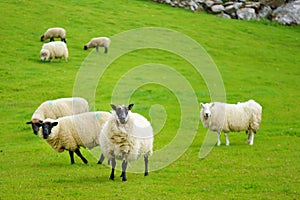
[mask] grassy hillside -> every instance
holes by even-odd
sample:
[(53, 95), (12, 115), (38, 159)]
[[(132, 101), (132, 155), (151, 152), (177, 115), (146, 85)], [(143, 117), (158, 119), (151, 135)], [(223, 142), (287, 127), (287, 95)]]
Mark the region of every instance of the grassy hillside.
[[(193, 13), (189, 11), (147, 1), (148, 0), (82, 1), (69, 0), (56, 2), (36, 1), (0, 1), (1, 11), (0, 92), (0, 199), (94, 199), (98, 198), (131, 199), (298, 199), (300, 195), (300, 151), (299, 147), (300, 125), (299, 94), (300, 62), (300, 27), (286, 27), (265, 22), (243, 21), (223, 19), (202, 13)], [(25, 124), (31, 117), (34, 110), (45, 100), (72, 96), (79, 71), (92, 50), (84, 51), (82, 46), (95, 36), (108, 36), (114, 38), (125, 31), (144, 27), (156, 27), (165, 28), (186, 35), (201, 45), (213, 60), (221, 74), (225, 89), (227, 102), (232, 103), (253, 98), (263, 106), (263, 121), (251, 147), (244, 143), (247, 136), (243, 133), (229, 133), (231, 147), (224, 146), (225, 140), (222, 136), (223, 146), (215, 147), (205, 159), (199, 159), (198, 155), (206, 133), (201, 123), (194, 129), (197, 133), (192, 143), (184, 154), (178, 159), (162, 169), (150, 172), (150, 176), (145, 178), (142, 174), (128, 173), (128, 182), (124, 183), (117, 179), (113, 182), (108, 180), (110, 167), (95, 164), (98, 160), (84, 148), (81, 152), (88, 158), (89, 164), (85, 165), (76, 156), (74, 165), (70, 165), (68, 152), (58, 154), (45, 142), (33, 134), (29, 126)], [(122, 78), (136, 67), (148, 63), (159, 63), (174, 69), (188, 81), (194, 92), (198, 102), (210, 102), (210, 94), (204, 79), (187, 60), (173, 53), (160, 49), (136, 49), (114, 60), (102, 75), (95, 92), (95, 110), (109, 110), (114, 88)], [(137, 88), (128, 101), (135, 103), (134, 112), (141, 113), (150, 119), (152, 105), (161, 105), (155, 108), (167, 117), (163, 127), (155, 136), (154, 149), (159, 150), (171, 142), (180, 127), (181, 105), (177, 98), (177, 94), (162, 85), (150, 83)], [(39, 61), (39, 54), (42, 44), (39, 40), (46, 28), (60, 26), (67, 29), (67, 43), (70, 55), (69, 62), (55, 60), (51, 63)], [(112, 41), (108, 56), (124, 43)], [(159, 125), (164, 119), (157, 115), (153, 122), (155, 130), (159, 130)], [(99, 54), (100, 59), (104, 58), (103, 48)], [(163, 71), (157, 77), (165, 77)], [(186, 49), (192, 54), (193, 49)], [(147, 72), (140, 77), (147, 77)], [(144, 36), (136, 35), (142, 40)]]

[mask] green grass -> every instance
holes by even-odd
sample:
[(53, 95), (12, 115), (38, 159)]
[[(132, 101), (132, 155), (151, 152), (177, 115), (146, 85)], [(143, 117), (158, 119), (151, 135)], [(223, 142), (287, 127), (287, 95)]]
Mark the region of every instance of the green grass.
[[(143, 0), (121, 0), (96, 2), (87, 0), (81, 1), (1, 1), (0, 6), (1, 25), (0, 76), (0, 199), (149, 199), (300, 199), (300, 137), (299, 83), (300, 73), (300, 27), (288, 27), (266, 22), (244, 21), (223, 19), (202, 13), (193, 13), (189, 11)], [(113, 182), (108, 180), (110, 169), (105, 166), (96, 165), (96, 159), (86, 150), (81, 150), (90, 162), (85, 166), (76, 156), (75, 165), (70, 165), (68, 152), (58, 154), (39, 138), (32, 134), (30, 127), (25, 124), (40, 103), (49, 99), (72, 96), (74, 81), (82, 63), (90, 51), (83, 51), (83, 46), (92, 37), (100, 35), (113, 36), (124, 31), (142, 27), (159, 27), (171, 29), (191, 37), (205, 48), (218, 67), (225, 85), (227, 101), (232, 103), (253, 98), (263, 106), (263, 120), (252, 147), (245, 144), (246, 137), (245, 133), (229, 133), (231, 147), (224, 146), (225, 138), (221, 147), (215, 147), (205, 159), (197, 158), (206, 132), (200, 123), (193, 142), (185, 153), (175, 162), (160, 170), (151, 172), (149, 177), (144, 178), (142, 174), (128, 173), (128, 182), (124, 183), (117, 179)], [(110, 110), (109, 105), (113, 89), (119, 79), (132, 68), (149, 62), (160, 63), (173, 67), (188, 80), (196, 94), (198, 102), (210, 102), (209, 92), (203, 79), (187, 61), (166, 51), (151, 49), (145, 49), (127, 53), (112, 63), (99, 82), (96, 93), (95, 109), (100, 110)], [(180, 105), (174, 94), (166, 88), (153, 84), (149, 84), (140, 88), (130, 98), (135, 104), (134, 111), (141, 113), (148, 117), (149, 108), (154, 104), (164, 105), (167, 113), (167, 119), (164, 127), (155, 137), (154, 149), (159, 149), (170, 142), (175, 135), (180, 122)], [(67, 39), (70, 56), (68, 63), (55, 61), (51, 63), (39, 62), (39, 52), (42, 45), (39, 39), (47, 27), (60, 26), (67, 28)], [(112, 41), (111, 51), (114, 45)]]

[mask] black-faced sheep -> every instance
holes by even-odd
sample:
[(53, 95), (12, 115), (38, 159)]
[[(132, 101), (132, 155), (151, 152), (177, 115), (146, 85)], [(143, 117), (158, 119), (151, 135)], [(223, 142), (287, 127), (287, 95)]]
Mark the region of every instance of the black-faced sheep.
[(59, 58), (61, 62), (62, 57), (64, 57), (66, 62), (68, 62), (68, 57), (69, 55), (67, 46), (64, 42), (58, 41), (53, 41), (55, 42), (51, 42), (43, 44), (42, 48), (40, 52), (40, 60), (43, 61), (48, 61), (48, 60), (52, 61), (52, 59), (57, 58)]
[(54, 38), (61, 38), (61, 42), (62, 41), (66, 43), (66, 30), (62, 28), (57, 27), (55, 28), (49, 28), (41, 37), (41, 41), (44, 41), (50, 38), (50, 42), (54, 41)]
[(39, 127), (36, 125), (38, 124), (45, 119), (48, 118), (56, 119), (65, 116), (81, 113), (88, 112), (89, 110), (89, 106), (87, 101), (83, 98), (78, 97), (74, 97), (72, 98), (62, 98), (54, 100), (49, 100), (44, 102), (36, 109), (31, 118), (31, 121), (30, 121), (25, 124), (31, 124), (34, 134), (38, 134)]
[[(85, 147), (91, 149), (99, 145), (99, 134), (105, 122), (110, 118), (111, 114), (108, 112), (98, 112), (90, 112), (59, 118), (55, 120), (49, 118), (38, 124), (42, 129), (40, 137), (46, 140), (49, 145), (55, 150), (60, 153), (65, 150), (69, 151), (70, 158), (71, 160), (71, 164), (74, 164), (74, 152), (81, 158), (84, 163), (89, 163), (82, 155), (79, 149), (81, 147)], [(98, 162), (98, 163), (102, 163), (104, 158), (102, 154)]]
[(226, 145), (228, 146), (230, 143), (228, 137), (228, 132), (235, 132), (244, 131), (248, 134), (248, 138), (247, 143), (253, 146), (254, 139), (254, 135), (259, 128), (261, 122), (262, 116), (262, 107), (258, 103), (253, 100), (249, 100), (249, 101), (241, 103), (233, 104), (229, 104), (217, 102), (202, 104), (204, 103), (200, 103), (201, 108), (200, 115), (201, 120), (204, 127), (209, 128), (209, 130), (214, 131), (218, 133), (218, 141), (217, 146), (221, 145), (220, 135), (223, 131), (226, 138)]
[(147, 119), (140, 115), (136, 113), (132, 113), (131, 110), (134, 104), (131, 104), (127, 107), (123, 105), (121, 106), (116, 106), (111, 104), (112, 110), (113, 108), (112, 114), (109, 119), (105, 124), (102, 129), (100, 135), (100, 148), (104, 156), (111, 160), (112, 170), (110, 175), (110, 179), (114, 181), (114, 172), (116, 164), (116, 159), (122, 160), (122, 181), (127, 181), (126, 173), (127, 165), (129, 161), (133, 161), (138, 160), (140, 156), (144, 156), (145, 167), (145, 171), (144, 175), (148, 177), (148, 157), (152, 155), (153, 151), (153, 130), (151, 125)]
[(96, 48), (97, 53), (99, 48), (100, 47), (104, 47), (104, 53), (108, 53), (108, 48), (110, 44), (110, 39), (107, 37), (96, 37), (98, 38), (93, 38), (85, 45), (84, 46), (84, 50), (88, 50), (90, 48)]

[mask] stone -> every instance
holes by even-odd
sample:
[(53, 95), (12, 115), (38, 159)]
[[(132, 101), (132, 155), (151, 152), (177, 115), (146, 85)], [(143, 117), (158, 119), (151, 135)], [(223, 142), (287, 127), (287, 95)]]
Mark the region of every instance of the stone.
[(220, 16), (220, 17), (224, 18), (231, 19), (231, 16), (225, 13), (221, 13)]
[(214, 5), (214, 1), (210, 0), (206, 0), (205, 3), (205, 5), (209, 8), (210, 8)]
[(279, 7), (275, 10), (273, 11), (272, 15), (272, 19), (282, 24), (287, 25), (299, 25), (300, 23), (300, 0), (296, 0), (296, 1), (288, 3), (285, 5)]
[(228, 5), (230, 6), (226, 6), (224, 12), (230, 15), (233, 15), (231, 14), (236, 13), (236, 8), (232, 5)]
[(219, 13), (225, 10), (224, 6), (222, 5), (213, 5), (211, 8), (212, 12), (215, 13)]
[(270, 6), (266, 5), (262, 7), (258, 12), (257, 17), (260, 18), (269, 18), (270, 15), (271, 17), (272, 11), (272, 10)]
[(237, 9), (237, 13), (238, 19), (247, 20), (256, 19), (256, 15), (255, 10), (254, 8), (242, 8), (238, 10)]

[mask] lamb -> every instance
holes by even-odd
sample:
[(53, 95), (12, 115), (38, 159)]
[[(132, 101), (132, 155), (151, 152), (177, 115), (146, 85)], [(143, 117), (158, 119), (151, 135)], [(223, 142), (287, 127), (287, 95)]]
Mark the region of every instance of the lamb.
[(104, 53), (108, 53), (108, 48), (110, 44), (110, 39), (107, 37), (96, 37), (98, 38), (93, 38), (85, 45), (84, 46), (84, 50), (88, 50), (90, 48), (96, 48), (97, 53), (99, 48), (100, 47), (104, 47), (105, 50)]
[(30, 125), (31, 123), (34, 134), (37, 134), (39, 130), (38, 124), (45, 119), (48, 118), (56, 119), (60, 117), (76, 114), (86, 112), (90, 111), (89, 110), (89, 106), (87, 101), (83, 98), (78, 97), (75, 97), (71, 98), (62, 98), (54, 100), (49, 100), (42, 103), (36, 110), (33, 114), (31, 118), (31, 121), (25, 123)]
[(61, 42), (62, 41), (66, 43), (66, 30), (63, 28), (55, 27), (57, 28), (49, 28), (41, 37), (41, 41), (44, 41), (50, 38), (50, 42), (54, 41), (54, 38), (61, 38)]
[[(42, 129), (40, 137), (45, 139), (50, 146), (55, 150), (60, 153), (65, 150), (69, 151), (70, 158), (71, 160), (71, 164), (74, 164), (74, 151), (86, 165), (88, 162), (82, 155), (80, 151), (80, 147), (85, 147), (91, 149), (94, 147), (99, 146), (99, 133), (103, 126), (106, 121), (110, 118), (111, 114), (108, 112), (97, 111), (99, 112), (92, 112), (82, 113), (75, 115), (62, 117), (55, 120), (48, 118), (38, 124)], [(102, 154), (97, 164), (101, 164), (104, 159)]]
[(122, 160), (122, 172), (121, 176), (123, 182), (127, 181), (126, 172), (127, 165), (129, 161), (133, 161), (138, 160), (140, 156), (144, 156), (145, 170), (144, 176), (149, 176), (148, 167), (148, 157), (152, 155), (153, 151), (153, 130), (151, 125), (147, 119), (140, 115), (136, 113), (132, 113), (131, 110), (134, 104), (131, 104), (127, 106), (116, 106), (113, 104), (111, 104), (112, 109), (112, 114), (111, 116), (102, 128), (99, 139), (100, 147), (102, 153), (106, 157), (111, 161), (112, 168), (110, 176), (110, 180), (114, 180), (114, 172), (116, 164), (116, 159)]
[(63, 42), (57, 41), (53, 41), (55, 42), (51, 42), (43, 44), (42, 48), (40, 52), (40, 60), (43, 61), (48, 61), (48, 60), (52, 61), (52, 59), (56, 58), (60, 58), (60, 62), (63, 56), (64, 57), (66, 62), (68, 62), (68, 57), (69, 55), (67, 45)]
[(204, 127), (209, 128), (209, 130), (214, 131), (218, 133), (218, 141), (217, 145), (220, 146), (221, 144), (220, 135), (223, 130), (226, 140), (226, 144), (228, 147), (230, 143), (228, 137), (228, 132), (237, 132), (245, 130), (248, 135), (247, 143), (253, 146), (254, 139), (254, 135), (258, 130), (261, 122), (262, 116), (262, 106), (253, 100), (248, 100), (250, 101), (234, 104), (229, 104), (217, 102), (202, 104), (204, 103), (200, 103), (201, 108), (200, 115), (201, 120)]

